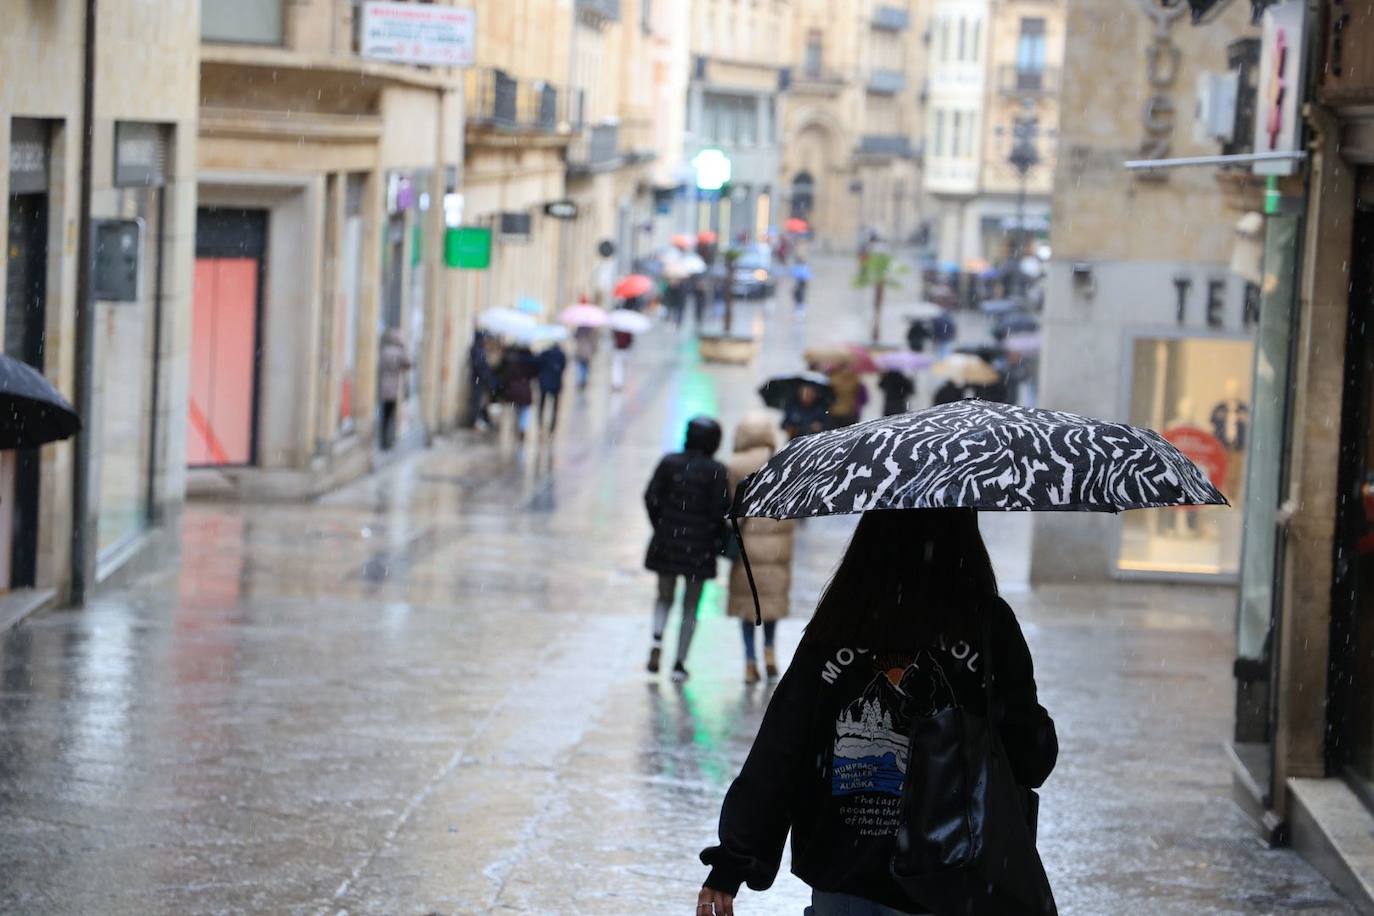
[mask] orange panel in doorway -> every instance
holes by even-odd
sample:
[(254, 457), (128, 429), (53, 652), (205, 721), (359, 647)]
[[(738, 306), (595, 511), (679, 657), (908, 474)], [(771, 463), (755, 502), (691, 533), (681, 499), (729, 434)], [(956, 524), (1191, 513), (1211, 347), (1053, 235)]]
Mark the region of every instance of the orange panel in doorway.
[(256, 315), (260, 264), (253, 258), (197, 258), (195, 269), (187, 462), (193, 466), (250, 464), (255, 376)]

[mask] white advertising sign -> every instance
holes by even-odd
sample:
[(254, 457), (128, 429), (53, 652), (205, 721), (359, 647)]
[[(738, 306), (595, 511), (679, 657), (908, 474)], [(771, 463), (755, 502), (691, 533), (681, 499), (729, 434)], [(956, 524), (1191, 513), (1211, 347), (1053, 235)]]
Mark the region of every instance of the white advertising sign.
[(367, 58), (405, 63), (443, 66), (468, 67), (474, 63), (475, 15), (472, 9), (432, 4), (384, 2), (367, 2), (363, 8), (361, 55)]
[[(1290, 0), (1265, 11), (1262, 18), (1260, 66), (1252, 150), (1257, 153), (1298, 151), (1303, 79), (1304, 16), (1306, 4), (1303, 0)], [(1291, 160), (1254, 162), (1253, 173), (1260, 175), (1290, 175), (1297, 169), (1297, 163)]]

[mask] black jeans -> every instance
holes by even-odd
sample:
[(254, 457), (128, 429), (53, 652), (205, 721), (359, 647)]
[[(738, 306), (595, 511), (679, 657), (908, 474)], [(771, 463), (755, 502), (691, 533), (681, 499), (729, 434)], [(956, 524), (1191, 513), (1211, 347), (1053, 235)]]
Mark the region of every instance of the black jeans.
[(547, 428), (552, 431), (556, 428), (561, 390), (546, 391), (541, 389), (537, 416), (539, 425), (543, 426), (546, 403), (552, 402), (551, 417)]
[(382, 450), (389, 450), (394, 446), (397, 408), (397, 400), (383, 400), (381, 404), (381, 428), (380, 433)]

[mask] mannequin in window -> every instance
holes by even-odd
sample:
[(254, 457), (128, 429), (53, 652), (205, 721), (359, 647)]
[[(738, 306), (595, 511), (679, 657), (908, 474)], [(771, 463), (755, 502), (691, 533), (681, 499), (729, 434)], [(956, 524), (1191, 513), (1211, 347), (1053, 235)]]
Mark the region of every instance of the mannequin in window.
[(1233, 502), (1240, 496), (1243, 476), (1243, 462), (1240, 457), (1246, 447), (1248, 437), (1249, 405), (1240, 399), (1241, 387), (1239, 380), (1233, 377), (1224, 382), (1224, 398), (1213, 407), (1210, 417), (1212, 432), (1232, 456), (1232, 460), (1228, 462), (1226, 478), (1221, 488)]

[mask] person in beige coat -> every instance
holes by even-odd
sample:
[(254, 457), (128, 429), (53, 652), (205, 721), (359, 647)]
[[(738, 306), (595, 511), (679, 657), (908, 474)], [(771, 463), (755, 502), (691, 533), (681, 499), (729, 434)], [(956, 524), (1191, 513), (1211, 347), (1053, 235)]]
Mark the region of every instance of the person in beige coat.
[[(776, 621), (788, 615), (795, 521), (757, 518), (741, 519), (741, 529), (755, 578), (763, 620), (764, 656), (767, 676), (772, 679), (778, 675), (774, 646)], [(777, 447), (772, 419), (765, 413), (754, 413), (745, 417), (735, 429), (733, 446), (734, 454), (726, 461), (729, 485), (732, 495), (744, 477), (760, 468), (773, 454)], [(745, 648), (745, 681), (754, 684), (760, 679), (756, 653), (755, 608), (746, 573), (741, 561), (737, 558), (732, 565), (729, 585), (728, 608), (730, 615), (740, 618)]]

